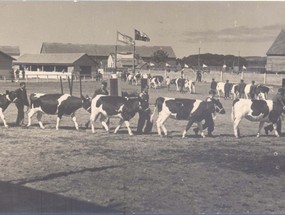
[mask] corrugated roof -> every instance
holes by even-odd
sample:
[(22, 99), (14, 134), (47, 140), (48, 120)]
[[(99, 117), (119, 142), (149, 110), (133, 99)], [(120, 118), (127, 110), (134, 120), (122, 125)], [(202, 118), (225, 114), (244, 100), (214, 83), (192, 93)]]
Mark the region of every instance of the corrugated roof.
[(280, 33), (267, 52), (266, 55), (285, 55), (285, 31), (283, 28)]
[[(87, 44), (83, 44), (61, 43), (52, 43), (44, 42), (41, 49), (41, 53), (85, 53), (89, 55), (90, 56), (104, 56), (108, 57), (110, 53), (114, 53), (115, 51), (115, 45), (109, 45)], [(168, 54), (169, 58), (176, 58), (176, 56), (171, 46), (136, 46), (136, 53), (140, 55), (142, 57), (151, 57), (155, 51), (159, 50), (163, 50), (164, 51)], [(118, 45), (118, 49), (117, 47), (118, 52), (132, 52), (134, 48), (130, 46), (126, 46)]]
[(11, 56), (19, 56), (20, 54), (20, 50), (18, 46), (0, 46), (0, 51), (1, 51)]
[(81, 57), (85, 55), (85, 53), (74, 53), (70, 54), (25, 54), (19, 57), (15, 63), (16, 64), (26, 63), (35, 64), (71, 64), (75, 63), (75, 61), (79, 60)]

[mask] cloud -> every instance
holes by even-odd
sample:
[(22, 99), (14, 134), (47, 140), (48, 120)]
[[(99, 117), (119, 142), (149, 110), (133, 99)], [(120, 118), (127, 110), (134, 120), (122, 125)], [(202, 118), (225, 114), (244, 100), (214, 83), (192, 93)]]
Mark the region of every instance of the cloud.
[(232, 42), (252, 42), (273, 41), (277, 37), (279, 32), (285, 27), (285, 25), (269, 25), (271, 26), (266, 26), (259, 28), (253, 28), (242, 26), (232, 28), (228, 28), (217, 31), (212, 30), (195, 32), (191, 31), (188, 31), (183, 34), (184, 37), (183, 42), (192, 43), (197, 43), (201, 42), (205, 43)]

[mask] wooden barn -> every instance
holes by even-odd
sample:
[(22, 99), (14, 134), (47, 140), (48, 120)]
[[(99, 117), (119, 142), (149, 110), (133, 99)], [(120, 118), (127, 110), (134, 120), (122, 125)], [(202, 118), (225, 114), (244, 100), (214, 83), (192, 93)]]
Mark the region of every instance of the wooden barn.
[[(115, 45), (108, 45), (86, 44), (82, 44), (60, 43), (51, 43), (45, 42), (42, 44), (41, 51), (42, 54), (47, 53), (85, 53), (89, 56), (101, 66), (104, 68), (108, 66), (107, 65), (108, 59), (111, 53), (115, 53)], [(173, 64), (176, 62), (176, 56), (171, 46), (135, 46), (136, 53), (142, 60), (146, 62), (150, 62), (154, 52), (158, 50), (162, 50), (168, 54), (169, 62)], [(117, 45), (117, 53), (125, 52), (123, 53), (133, 53), (133, 47), (125, 45)]]
[(12, 57), (16, 59), (20, 56), (20, 50), (18, 46), (0, 46), (0, 51), (6, 54), (11, 56)]
[(267, 56), (266, 70), (272, 72), (274, 72), (285, 73), (285, 29), (283, 29), (278, 36), (269, 49), (266, 54)]
[(1, 51), (0, 52), (0, 79), (11, 79), (13, 74), (12, 66), (13, 60), (15, 60), (16, 59), (10, 56), (10, 55), (5, 53)]
[(92, 74), (97, 72), (97, 65), (87, 54), (83, 53), (68, 53), (64, 54), (25, 54), (19, 57), (14, 63), (14, 64), (26, 69), (25, 70), (26, 74), (29, 74), (43, 72), (47, 72), (51, 74), (54, 73), (71, 73), (76, 75), (87, 76), (91, 76)]

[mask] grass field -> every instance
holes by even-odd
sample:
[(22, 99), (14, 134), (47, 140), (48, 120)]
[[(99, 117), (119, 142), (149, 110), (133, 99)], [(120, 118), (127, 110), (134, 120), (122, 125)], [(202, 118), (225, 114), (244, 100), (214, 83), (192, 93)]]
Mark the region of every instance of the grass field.
[[(96, 127), (96, 133), (92, 134), (90, 129), (85, 130), (84, 126), (90, 115), (82, 109), (77, 112), (77, 117), (80, 127), (80, 131), (76, 131), (70, 118), (63, 118), (59, 131), (55, 130), (56, 117), (44, 115), (43, 121), (46, 126), (45, 130), (40, 130), (35, 117), (31, 128), (24, 128), (12, 127), (16, 117), (16, 107), (12, 104), (5, 112), (7, 122), (12, 126), (7, 130), (0, 121), (0, 135), (1, 139), (0, 148), (0, 212), (32, 212), (36, 213), (51, 212), (64, 212), (69, 214), (78, 212), (95, 213), (182, 213), (193, 214), (202, 213), (285, 214), (285, 152), (284, 137), (277, 138), (272, 135), (267, 136), (263, 135), (259, 138), (255, 137), (258, 124), (242, 120), (241, 127), (242, 138), (238, 139), (234, 138), (230, 115), (232, 101), (221, 99), (226, 111), (226, 115), (217, 115), (214, 137), (198, 138), (194, 136), (194, 132), (190, 129), (187, 138), (181, 139), (182, 131), (186, 125), (186, 121), (177, 121), (170, 119), (165, 123), (169, 131), (169, 137), (161, 138), (157, 135), (155, 126), (151, 135), (141, 135), (129, 136), (125, 127), (120, 130), (119, 134), (107, 134), (97, 122)], [(194, 98), (205, 99), (209, 90), (209, 83), (196, 83), (196, 94), (182, 93), (175, 92), (174, 85), (169, 93), (165, 88), (150, 90), (150, 103), (152, 109), (155, 99), (159, 96)], [(56, 82), (44, 83), (29, 82), (27, 86), (28, 93), (36, 92), (47, 93), (60, 92), (60, 85)], [(93, 94), (94, 89), (101, 83), (89, 82), (83, 82), (83, 94)], [(19, 83), (0, 83), (0, 92), (16, 89)], [(139, 91), (140, 86), (132, 86), (122, 83), (122, 90)], [(79, 83), (74, 82), (74, 95), (79, 95)], [(135, 130), (138, 117), (131, 120), (132, 129)], [(111, 119), (111, 130), (114, 130), (117, 120)], [(68, 92), (68, 85), (64, 82), (64, 91)]]

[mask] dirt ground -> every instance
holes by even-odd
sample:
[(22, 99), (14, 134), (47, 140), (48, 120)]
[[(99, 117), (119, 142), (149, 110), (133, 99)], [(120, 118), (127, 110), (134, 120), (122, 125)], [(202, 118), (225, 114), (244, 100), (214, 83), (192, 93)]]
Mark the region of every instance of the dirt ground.
[[(232, 123), (230, 117), (232, 101), (221, 99), (226, 111), (226, 115), (218, 115), (213, 139), (209, 137), (203, 138), (195, 137), (191, 128), (186, 139), (180, 138), (187, 121), (177, 121), (170, 119), (165, 123), (169, 131), (169, 137), (162, 138), (157, 135), (155, 125), (151, 135), (141, 135), (129, 136), (125, 127), (120, 130), (119, 134), (107, 134), (97, 122), (96, 126), (96, 133), (92, 134), (90, 129), (85, 129), (84, 125), (90, 115), (82, 109), (77, 112), (77, 116), (81, 131), (76, 131), (70, 118), (63, 118), (59, 131), (55, 130), (56, 117), (44, 115), (43, 120), (46, 126), (45, 130), (40, 129), (35, 117), (31, 128), (24, 128), (12, 127), (16, 117), (16, 107), (12, 104), (5, 113), (10, 129), (5, 129), (0, 121), (0, 212), (31, 212), (38, 213), (49, 212), (80, 213), (137, 213), (151, 213), (170, 214), (184, 213), (191, 214), (204, 213), (208, 214), (219, 213), (262, 214), (285, 214), (285, 135), (279, 138), (262, 134), (260, 138), (254, 137), (259, 124), (246, 121), (241, 122), (241, 132), (242, 136), (239, 140), (233, 137)], [(153, 109), (154, 100), (159, 96), (194, 98), (204, 99), (207, 95), (210, 83), (197, 83), (197, 94), (177, 93), (174, 87), (168, 92), (166, 88), (150, 89), (151, 105)], [(58, 82), (45, 83), (29, 82), (27, 88), (29, 93), (36, 92), (46, 93), (60, 92), (60, 87)], [(94, 82), (83, 82), (83, 93), (90, 95), (99, 84)], [(2, 83), (0, 85), (0, 91), (16, 89), (19, 83)], [(128, 91), (139, 90), (140, 86), (131, 86), (122, 83), (122, 88)], [(74, 95), (79, 95), (79, 83), (74, 82)], [(132, 129), (136, 131), (137, 115), (131, 122)], [(111, 119), (111, 130), (114, 130), (117, 120)], [(64, 88), (68, 92), (66, 82)]]

